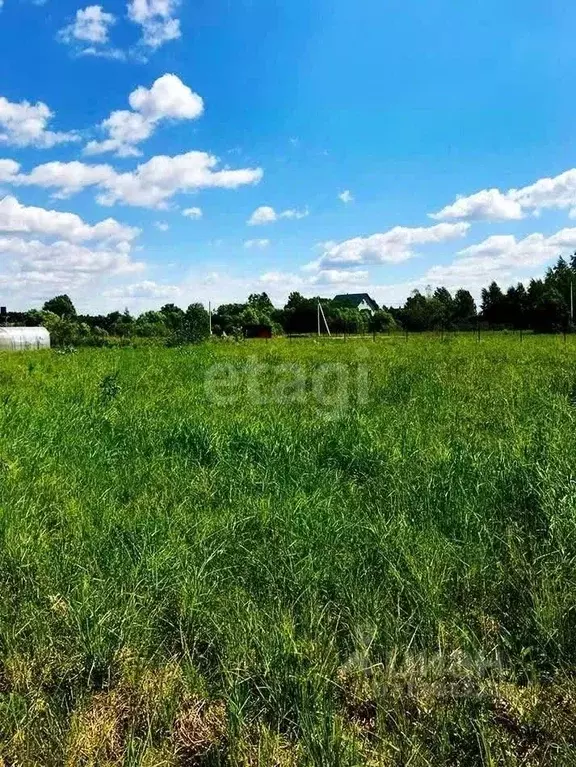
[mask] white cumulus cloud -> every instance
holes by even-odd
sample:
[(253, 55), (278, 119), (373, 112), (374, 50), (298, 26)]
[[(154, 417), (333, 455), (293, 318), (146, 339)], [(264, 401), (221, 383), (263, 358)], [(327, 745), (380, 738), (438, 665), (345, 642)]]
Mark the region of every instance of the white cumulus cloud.
[(190, 207), (192, 208), (187, 208), (182, 211), (182, 215), (189, 218), (194, 219), (198, 219), (202, 218), (203, 214), (202, 209), (198, 207)]
[(331, 243), (319, 260), (313, 264), (313, 268), (342, 267), (357, 266), (367, 264), (392, 263), (406, 261), (414, 256), (414, 248), (419, 245), (434, 244), (449, 241), (465, 236), (469, 228), (467, 223), (450, 224), (444, 223), (428, 227), (421, 227), (413, 228), (397, 226), (383, 233), (379, 233), (366, 237), (357, 237), (335, 244)]
[(140, 26), (142, 30), (142, 44), (152, 49), (156, 49), (165, 43), (179, 38), (181, 34), (179, 20), (175, 15), (179, 4), (177, 0), (128, 0), (128, 13), (129, 19)]
[(468, 197), (458, 197), (455, 202), (430, 216), (437, 220), (486, 220), (490, 221), (501, 220), (517, 220), (523, 217), (522, 206), (516, 201), (503, 194), (497, 189), (492, 189), (481, 191)]
[(69, 290), (94, 284), (94, 280), (142, 271), (144, 263), (132, 261), (131, 254), (133, 241), (139, 233), (138, 229), (123, 225), (111, 218), (99, 222), (93, 225), (87, 223), (77, 214), (23, 205), (14, 196), (7, 196), (0, 200), (0, 261), (3, 271), (0, 275), (0, 281), (13, 286), (14, 291), (38, 292)]
[(234, 189), (244, 185), (257, 184), (264, 174), (261, 168), (219, 169), (219, 158), (204, 152), (193, 151), (172, 157), (161, 155), (153, 157), (147, 162), (137, 166), (135, 170), (119, 173), (108, 164), (90, 165), (75, 161), (69, 163), (53, 162), (38, 166), (29, 173), (18, 173), (14, 175), (12, 166), (7, 166), (8, 181), (16, 185), (32, 185), (56, 190), (56, 196), (68, 196), (88, 187), (94, 187), (98, 190), (97, 201), (104, 205), (122, 204), (139, 207), (154, 208), (166, 208), (170, 199), (178, 193), (195, 192), (204, 188), (215, 188)]
[(139, 230), (131, 227), (125, 226), (112, 218), (101, 221), (94, 225), (87, 224), (76, 214), (23, 205), (15, 197), (8, 195), (0, 200), (0, 232), (31, 234), (62, 238), (75, 242), (91, 241), (130, 242), (139, 234)]
[(0, 159), (0, 182), (10, 181), (18, 174), (20, 167), (19, 163), (9, 159)]
[(72, 279), (97, 273), (119, 274), (139, 271), (143, 268), (143, 264), (131, 261), (129, 254), (122, 249), (95, 249), (62, 240), (50, 243), (13, 237), (0, 237), (0, 253), (11, 256), (17, 260), (21, 272), (36, 272), (68, 274)]
[(85, 148), (85, 154), (95, 154), (114, 151), (118, 156), (132, 156), (141, 154), (136, 145), (150, 137), (160, 122), (168, 119), (179, 120), (191, 120), (202, 116), (204, 105), (202, 98), (181, 81), (176, 75), (167, 73), (156, 80), (149, 90), (141, 85), (129, 95), (130, 110), (117, 110), (101, 123), (100, 127), (109, 136), (102, 141), (90, 141)]
[(307, 209), (300, 211), (296, 209), (290, 209), (277, 213), (275, 209), (269, 206), (260, 206), (251, 215), (247, 222), (251, 226), (273, 223), (283, 218), (288, 219), (301, 219), (309, 215), (309, 213)]
[(114, 14), (105, 12), (101, 6), (97, 5), (93, 5), (77, 11), (74, 21), (60, 31), (59, 36), (62, 41), (69, 44), (77, 42), (94, 44), (95, 45), (105, 45), (108, 41), (109, 29), (116, 21)]
[(486, 189), (469, 196), (460, 196), (451, 204), (430, 216), (438, 220), (460, 220), (464, 221), (483, 220), (513, 220), (523, 218), (528, 213), (538, 213), (545, 209), (568, 209), (572, 212), (576, 207), (576, 169), (571, 169), (554, 177), (542, 178), (527, 186), (519, 188), (513, 188), (503, 192), (497, 189)]
[(73, 132), (55, 132), (48, 129), (48, 124), (54, 116), (48, 106), (42, 102), (32, 104), (26, 101), (18, 102), (10, 102), (4, 97), (0, 97), (0, 143), (23, 147), (51, 148), (59, 144), (78, 140), (77, 134)]
[(576, 250), (576, 228), (567, 228), (547, 237), (541, 233), (533, 233), (520, 239), (512, 235), (493, 235), (478, 243), (459, 251), (457, 258), (449, 264), (434, 266), (418, 281), (422, 284), (444, 285), (450, 288), (465, 287), (477, 293), (483, 287), (493, 280), (506, 284), (511, 284), (527, 274), (534, 273), (535, 267), (541, 267), (563, 254), (567, 254)]
[(344, 190), (343, 192), (338, 195), (339, 199), (344, 203), (346, 204), (351, 202), (355, 199), (350, 191), (351, 190)]

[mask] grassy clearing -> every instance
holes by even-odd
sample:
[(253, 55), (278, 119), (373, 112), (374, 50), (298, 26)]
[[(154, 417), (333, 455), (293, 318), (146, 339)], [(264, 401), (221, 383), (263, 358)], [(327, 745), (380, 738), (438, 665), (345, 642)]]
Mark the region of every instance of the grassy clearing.
[[(502, 335), (475, 341), (472, 337), (389, 339), (343, 342), (286, 341), (207, 345), (183, 350), (133, 349), (3, 355), (0, 361), (0, 765), (145, 765), (491, 765), (570, 764), (576, 738), (576, 470), (576, 343), (549, 337), (520, 339)], [(294, 393), (304, 379), (307, 394)], [(226, 388), (222, 375), (236, 376)], [(217, 366), (232, 362), (235, 373)]]

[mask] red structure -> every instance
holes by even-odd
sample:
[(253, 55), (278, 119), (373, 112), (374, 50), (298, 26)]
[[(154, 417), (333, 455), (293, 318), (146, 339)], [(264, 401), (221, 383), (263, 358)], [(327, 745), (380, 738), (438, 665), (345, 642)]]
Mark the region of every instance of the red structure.
[(271, 326), (265, 325), (249, 325), (245, 327), (244, 332), (245, 338), (252, 338), (271, 339), (273, 335)]

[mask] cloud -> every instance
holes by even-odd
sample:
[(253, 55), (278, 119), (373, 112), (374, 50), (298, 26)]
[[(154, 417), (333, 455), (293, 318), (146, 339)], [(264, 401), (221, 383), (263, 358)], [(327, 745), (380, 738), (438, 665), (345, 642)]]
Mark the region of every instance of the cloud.
[(540, 179), (531, 185), (518, 189), (513, 189), (508, 192), (524, 209), (531, 209), (537, 211), (548, 208), (566, 209), (576, 206), (576, 169), (571, 169), (555, 177)]
[(198, 219), (202, 218), (203, 214), (202, 209), (198, 207), (192, 207), (183, 210), (182, 213), (183, 216), (193, 219)]
[(513, 220), (522, 218), (529, 212), (538, 213), (544, 209), (576, 209), (576, 169), (571, 169), (554, 177), (538, 179), (535, 183), (518, 189), (513, 188), (505, 192), (495, 189), (483, 190), (467, 197), (459, 196), (455, 202), (430, 216), (438, 220)]
[(347, 284), (354, 284), (352, 285), (364, 284), (369, 280), (369, 272), (360, 270), (352, 270), (322, 269), (310, 279), (312, 284), (338, 285)]
[(540, 233), (533, 233), (519, 240), (514, 235), (493, 235), (481, 242), (459, 251), (458, 257), (448, 265), (438, 265), (430, 268), (418, 282), (422, 284), (443, 285), (447, 287), (465, 287), (477, 293), (489, 282), (493, 280), (510, 284), (518, 280), (520, 276), (531, 272), (536, 267), (540, 267), (564, 253), (576, 250), (576, 228), (566, 228), (548, 237)]
[(122, 49), (101, 47), (94, 45), (83, 49), (78, 50), (78, 55), (83, 56), (89, 56), (114, 60), (125, 60), (128, 56)]
[(309, 215), (309, 211), (307, 209), (303, 211), (299, 211), (295, 209), (289, 209), (279, 213), (276, 212), (275, 209), (269, 206), (261, 206), (255, 210), (247, 221), (248, 225), (252, 226), (273, 223), (283, 218), (290, 219), (301, 219)]
[(468, 197), (458, 197), (454, 203), (447, 206), (435, 214), (431, 214), (431, 218), (438, 220), (465, 220), (469, 221), (480, 220), (494, 221), (499, 220), (517, 220), (523, 217), (522, 207), (517, 201), (504, 195), (497, 189), (490, 189), (481, 191)]
[(182, 294), (182, 290), (179, 286), (161, 284), (151, 281), (144, 281), (105, 291), (103, 295), (107, 297), (133, 299), (161, 299), (176, 298)]
[(203, 113), (204, 105), (202, 98), (187, 86), (174, 74), (165, 74), (154, 82), (150, 89), (140, 86), (130, 94), (129, 101), (131, 107), (142, 114), (148, 119), (155, 120), (170, 118), (185, 119), (195, 119)]
[(142, 30), (141, 44), (154, 50), (169, 41), (177, 39), (181, 36), (179, 20), (174, 17), (179, 3), (175, 0), (128, 0), (128, 15), (129, 19), (140, 26)]
[(355, 199), (350, 191), (351, 190), (344, 190), (343, 192), (338, 195), (339, 199), (344, 203), (346, 204), (351, 202)]
[(14, 237), (0, 237), (0, 253), (17, 258), (21, 272), (28, 272), (45, 271), (49, 274), (60, 273), (67, 273), (73, 276), (89, 275), (98, 272), (105, 272), (117, 274), (139, 271), (143, 268), (143, 264), (132, 262), (129, 255), (123, 248), (109, 249), (90, 249), (85, 246), (65, 241), (58, 241), (50, 243)]
[(46, 297), (50, 294), (84, 288), (93, 294), (96, 281), (138, 272), (145, 268), (143, 263), (132, 261), (126, 244), (110, 247), (104, 246), (90, 247), (62, 240), (46, 243), (36, 239), (27, 239), (16, 237), (0, 237), (0, 260), (3, 266), (3, 272), (0, 276), (0, 283), (4, 284), (16, 293), (23, 293), (28, 303), (31, 295)]
[(323, 269), (310, 276), (283, 272), (267, 272), (260, 276), (258, 281), (263, 285), (273, 286), (279, 286), (285, 289), (304, 289), (319, 286), (331, 287), (336, 286), (365, 285), (369, 279), (369, 272), (361, 270), (351, 270)]
[(94, 225), (87, 224), (76, 214), (23, 205), (14, 196), (5, 196), (0, 202), (0, 232), (30, 234), (64, 238), (73, 242), (97, 241), (114, 242), (130, 242), (139, 234), (139, 230), (134, 228), (122, 225), (113, 218), (109, 218)]
[(9, 159), (2, 159), (0, 162), (0, 182), (6, 182), (12, 181), (19, 171), (20, 167), (19, 163)]
[(469, 228), (469, 224), (465, 223), (448, 224), (444, 223), (429, 227), (410, 228), (397, 226), (383, 233), (379, 233), (366, 237), (357, 237), (337, 244), (333, 244), (328, 248), (317, 262), (313, 262), (309, 267), (316, 268), (357, 266), (366, 264), (395, 263), (407, 260), (414, 256), (414, 247), (418, 245), (435, 244), (459, 238), (465, 236)]
[(54, 161), (37, 166), (28, 174), (14, 174), (5, 180), (18, 185), (37, 186), (44, 188), (59, 190), (55, 193), (55, 197), (64, 198), (91, 186), (102, 186), (114, 179), (117, 174), (110, 165), (88, 165), (78, 161), (64, 162)]
[(266, 239), (249, 239), (244, 242), (244, 247), (249, 249), (254, 248), (264, 249), (270, 245), (270, 240)]
[(170, 228), (169, 224), (166, 222), (161, 222), (159, 221), (154, 223), (155, 228), (162, 232), (167, 232)]
[(0, 280), (12, 286), (14, 290), (36, 290), (36, 285), (48, 290), (70, 289), (93, 283), (93, 279), (137, 272), (145, 268), (143, 263), (132, 261), (131, 254), (133, 241), (139, 233), (138, 229), (122, 225), (114, 219), (110, 218), (92, 225), (85, 222), (76, 214), (23, 205), (14, 196), (7, 196), (0, 200), (0, 258), (3, 268)]
[(39, 102), (34, 104), (24, 101), (18, 103), (10, 102), (4, 97), (0, 97), (0, 142), (20, 147), (52, 148), (56, 145), (79, 140), (77, 134), (73, 132), (54, 132), (47, 129), (48, 124), (54, 115), (45, 103)]
[(114, 112), (101, 123), (100, 127), (108, 133), (109, 137), (102, 141), (91, 141), (85, 146), (84, 152), (87, 156), (109, 152), (113, 152), (120, 157), (138, 156), (142, 153), (134, 145), (144, 141), (150, 137), (154, 130), (154, 123), (148, 120), (139, 113), (126, 110), (120, 110)]
[(86, 43), (92, 44), (86, 48), (80, 48), (80, 53), (93, 52), (96, 56), (97, 46), (105, 46), (108, 42), (108, 36), (110, 27), (117, 22), (113, 14), (105, 12), (101, 6), (93, 5), (77, 11), (74, 21), (59, 32), (58, 36), (61, 41), (67, 44)]
[(132, 110), (119, 110), (112, 112), (108, 118), (101, 123), (100, 127), (109, 135), (104, 141), (90, 141), (84, 149), (86, 154), (95, 154), (114, 151), (118, 156), (135, 156), (141, 154), (136, 145), (150, 137), (160, 122), (168, 119), (179, 120), (192, 120), (201, 116), (204, 109), (203, 99), (182, 82), (176, 75), (167, 73), (156, 80), (149, 90), (141, 85), (130, 94), (129, 101)]
[(274, 209), (268, 206), (261, 206), (254, 211), (247, 222), (250, 225), (258, 225), (275, 222), (277, 219), (277, 215)]
[(75, 161), (69, 163), (53, 162), (38, 166), (28, 174), (21, 173), (9, 175), (8, 181), (17, 185), (33, 185), (57, 190), (57, 195), (61, 197), (70, 195), (88, 187), (94, 187), (99, 190), (97, 201), (104, 205), (112, 205), (118, 202), (126, 205), (150, 208), (166, 208), (169, 200), (178, 193), (193, 192), (205, 188), (215, 188), (234, 189), (240, 186), (259, 183), (264, 173), (261, 168), (227, 169), (218, 169), (219, 159), (204, 152), (192, 151), (171, 157), (163, 155), (155, 156), (132, 171), (119, 173), (108, 164), (90, 165)]

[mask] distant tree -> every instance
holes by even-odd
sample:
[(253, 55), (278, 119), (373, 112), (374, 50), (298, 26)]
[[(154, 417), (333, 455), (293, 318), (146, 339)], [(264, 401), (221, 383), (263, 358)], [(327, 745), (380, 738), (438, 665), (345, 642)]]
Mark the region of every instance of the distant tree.
[(294, 291), (289, 294), (287, 302), (284, 309), (295, 309), (308, 301), (310, 299), (305, 299), (299, 292)]
[(567, 328), (569, 320), (569, 311), (567, 303), (564, 298), (556, 288), (545, 286), (543, 292), (536, 300), (531, 309), (531, 322), (534, 332), (539, 333), (548, 333), (559, 332)]
[(65, 317), (59, 317), (56, 313), (44, 310), (42, 324), (49, 331), (52, 345), (57, 346), (66, 346), (75, 344), (78, 341), (79, 331), (77, 323)]
[(423, 331), (435, 329), (443, 326), (447, 323), (449, 308), (442, 298), (434, 294), (425, 295), (415, 289), (406, 301), (399, 314), (401, 323), (407, 330), (416, 331)]
[(44, 316), (42, 312), (35, 309), (31, 309), (24, 314), (23, 319), (23, 324), (28, 327), (36, 327), (42, 325), (44, 320)]
[(482, 300), (481, 309), (482, 319), (493, 325), (500, 325), (505, 323), (506, 319), (506, 302), (505, 297), (501, 289), (494, 280), (487, 288), (482, 289)]
[(185, 314), (181, 308), (172, 303), (170, 303), (161, 307), (160, 311), (164, 316), (166, 325), (170, 331), (175, 332), (180, 331)]
[[(289, 297), (283, 313), (284, 330), (288, 333), (309, 333), (316, 332), (318, 320), (318, 302), (321, 304), (330, 327), (336, 330), (336, 326), (343, 332), (343, 324), (349, 323), (354, 315), (349, 315), (350, 307), (335, 304), (331, 299), (319, 297), (305, 298), (298, 293), (294, 292)], [(346, 332), (357, 332), (352, 329)]]
[(213, 327), (216, 326), (224, 333), (228, 335), (234, 335), (237, 328), (241, 331), (242, 320), (241, 316), (248, 304), (235, 303), (233, 304), (224, 304), (219, 307), (213, 316)]
[(256, 309), (260, 312), (263, 312), (269, 314), (275, 309), (269, 297), (266, 292), (264, 292), (260, 294), (251, 294), (248, 298), (248, 305)]
[(262, 324), (261, 320), (262, 320), (261, 312), (259, 312), (257, 307), (253, 305), (248, 304), (238, 316), (242, 328), (252, 325)]
[(453, 312), (452, 319), (455, 325), (459, 327), (468, 327), (476, 320), (477, 312), (476, 305), (473, 297), (469, 291), (464, 289), (458, 289), (455, 294), (453, 302)]
[(512, 286), (507, 290), (505, 298), (505, 322), (517, 329), (526, 328), (528, 320), (528, 312), (529, 304), (527, 291), (522, 283), (518, 283), (517, 286)]
[(394, 318), (386, 309), (380, 309), (371, 316), (369, 320), (369, 330), (372, 332), (385, 332), (394, 328), (396, 325)]
[(134, 332), (134, 325), (135, 321), (127, 308), (126, 308), (123, 313), (118, 312), (114, 312), (108, 315), (109, 324), (109, 328), (107, 328), (112, 335), (124, 337), (130, 337)]
[(432, 297), (435, 302), (438, 302), (432, 308), (435, 313), (433, 320), (436, 324), (440, 324), (442, 326), (448, 326), (452, 323), (452, 319), (454, 312), (454, 300), (446, 287), (439, 287), (434, 292)]
[(554, 266), (548, 269), (544, 279), (544, 283), (547, 288), (554, 288), (567, 303), (569, 301), (570, 293), (570, 286), (576, 276), (574, 271), (564, 258), (560, 257)]
[(209, 314), (202, 304), (198, 303), (193, 303), (186, 310), (182, 325), (181, 336), (181, 340), (186, 343), (199, 343), (205, 340), (209, 337)]
[(147, 311), (140, 315), (134, 323), (134, 331), (138, 336), (151, 338), (156, 337), (165, 337), (170, 332), (166, 322), (166, 315), (159, 311)]
[(45, 311), (51, 312), (61, 318), (66, 318), (68, 319), (76, 317), (76, 310), (69, 296), (65, 294), (59, 295), (45, 302), (43, 309)]
[(405, 302), (400, 314), (402, 324), (407, 330), (414, 331), (422, 331), (428, 329), (428, 315), (426, 303), (428, 298), (418, 290), (414, 290)]
[(569, 263), (563, 258), (559, 258), (555, 266), (548, 269), (545, 276), (544, 281), (546, 288), (553, 288), (569, 309), (571, 302), (571, 297), (576, 290), (576, 253), (570, 257)]

